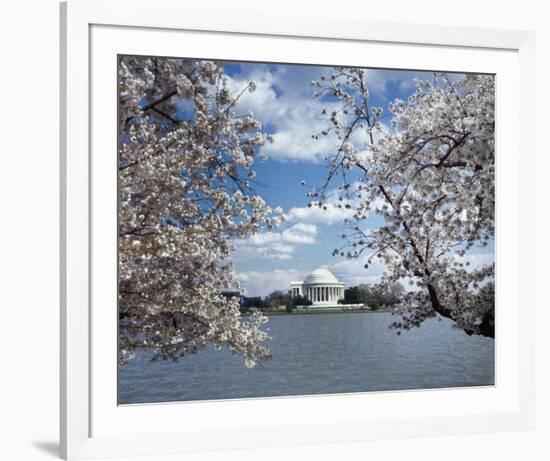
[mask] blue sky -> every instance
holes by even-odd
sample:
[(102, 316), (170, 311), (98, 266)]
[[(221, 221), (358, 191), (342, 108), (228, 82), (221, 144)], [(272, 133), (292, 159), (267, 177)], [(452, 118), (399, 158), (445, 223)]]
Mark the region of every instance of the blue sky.
[[(314, 98), (311, 81), (330, 74), (330, 67), (253, 63), (225, 63), (224, 70), (229, 77), (231, 90), (238, 93), (252, 80), (256, 83), (256, 92), (242, 95), (237, 111), (243, 113), (250, 111), (262, 123), (264, 130), (273, 135), (274, 143), (262, 146), (260, 154), (268, 159), (253, 166), (256, 173), (254, 188), (272, 207), (282, 207), (288, 220), (272, 232), (265, 232), (237, 242), (237, 249), (232, 260), (238, 277), (248, 296), (264, 296), (276, 289), (287, 290), (290, 280), (300, 280), (318, 266), (325, 266), (349, 286), (361, 283), (376, 283), (385, 268), (376, 264), (365, 271), (363, 259), (353, 260), (331, 256), (332, 250), (340, 245), (344, 218), (349, 216), (349, 211), (329, 206), (327, 211), (307, 207), (306, 188), (300, 184), (302, 180), (315, 187), (324, 183), (327, 171), (323, 158), (332, 148), (331, 140), (326, 138), (315, 140), (310, 137), (325, 128), (325, 122), (318, 117), (328, 102)], [(405, 99), (415, 90), (413, 79), (431, 78), (431, 73), (410, 71), (372, 69), (368, 71), (367, 78), (372, 106), (381, 106), (387, 115), (387, 104), (396, 98)], [(492, 262), (492, 247), (470, 255), (472, 266)], [(367, 220), (366, 226), (380, 226), (381, 217), (374, 215)], [(353, 140), (360, 149), (362, 139)]]

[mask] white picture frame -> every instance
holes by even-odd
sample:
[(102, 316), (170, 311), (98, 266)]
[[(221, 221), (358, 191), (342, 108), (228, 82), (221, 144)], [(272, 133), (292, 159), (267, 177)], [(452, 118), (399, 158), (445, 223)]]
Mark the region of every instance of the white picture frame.
[[(372, 439), (528, 429), (533, 427), (533, 332), (534, 326), (533, 167), (533, 62), (534, 36), (530, 32), (397, 24), (291, 16), (189, 8), (176, 0), (139, 1), (71, 0), (61, 5), (61, 95), (61, 170), (61, 455), (67, 459), (146, 455), (222, 449), (344, 442)], [(94, 335), (110, 338), (116, 335), (115, 325), (105, 326), (113, 312), (92, 309), (97, 299), (98, 274), (107, 270), (117, 247), (97, 232), (99, 228), (108, 229), (117, 212), (109, 213), (111, 187), (93, 188), (94, 181), (108, 182), (109, 160), (97, 163), (93, 149), (112, 149), (114, 163), (117, 149), (108, 134), (97, 139), (91, 133), (109, 129), (113, 112), (106, 106), (111, 116), (94, 117), (92, 110), (111, 104), (116, 113), (116, 100), (108, 97), (116, 76), (107, 74), (109, 59), (93, 61), (94, 56), (120, 52), (136, 52), (175, 55), (167, 46), (200, 33), (205, 47), (200, 53), (217, 53), (219, 37), (234, 41), (235, 58), (254, 60), (263, 52), (252, 45), (260, 40), (271, 61), (291, 52), (289, 43), (301, 42), (304, 54), (289, 61), (320, 63), (314, 43), (322, 43), (327, 53), (345, 55), (342, 50), (367, 47), (379, 66), (412, 67), (411, 59), (425, 56), (421, 66), (467, 71), (499, 69), (501, 98), (497, 100), (497, 119), (501, 114), (504, 128), (497, 135), (497, 148), (507, 154), (497, 161), (497, 317), (497, 349), (497, 383), (488, 393), (478, 389), (461, 390), (356, 394), (328, 397), (248, 399), (238, 402), (202, 402), (190, 404), (152, 405), (120, 409), (116, 404), (111, 354), (116, 343), (93, 341)], [(184, 416), (192, 415), (193, 426), (177, 426)], [(132, 47), (119, 45), (132, 33)], [(250, 419), (250, 415), (269, 414), (267, 419)], [(243, 419), (236, 421), (232, 416), (237, 408)], [(523, 298), (519, 315), (519, 292)]]

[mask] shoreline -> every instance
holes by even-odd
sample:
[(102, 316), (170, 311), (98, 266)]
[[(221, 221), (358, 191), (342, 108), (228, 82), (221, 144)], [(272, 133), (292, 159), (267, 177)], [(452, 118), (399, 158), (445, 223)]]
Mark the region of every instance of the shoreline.
[[(369, 314), (383, 313), (387, 313), (392, 311), (388, 308), (382, 308), (374, 310), (372, 309), (330, 309), (325, 310), (321, 308), (318, 309), (311, 309), (295, 310), (291, 312), (281, 311), (261, 311), (266, 316), (278, 316), (313, 315), (332, 314), (361, 313)], [(247, 313), (242, 313), (242, 315), (251, 315), (251, 313), (245, 312)]]

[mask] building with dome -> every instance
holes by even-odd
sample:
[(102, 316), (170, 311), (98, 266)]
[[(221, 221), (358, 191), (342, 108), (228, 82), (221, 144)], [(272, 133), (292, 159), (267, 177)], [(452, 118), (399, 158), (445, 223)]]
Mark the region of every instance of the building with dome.
[(294, 281), (290, 283), (291, 295), (293, 297), (300, 295), (308, 298), (313, 304), (313, 306), (333, 306), (338, 304), (338, 300), (344, 299), (344, 294), (345, 284), (337, 279), (329, 270), (322, 268), (318, 268), (312, 272), (302, 281)]

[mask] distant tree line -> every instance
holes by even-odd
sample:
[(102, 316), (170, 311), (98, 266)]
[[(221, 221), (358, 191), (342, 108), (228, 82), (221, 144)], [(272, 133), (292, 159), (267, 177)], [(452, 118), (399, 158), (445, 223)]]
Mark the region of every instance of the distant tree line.
[(405, 294), (405, 290), (401, 284), (398, 282), (388, 286), (361, 284), (357, 286), (351, 287), (344, 290), (344, 300), (339, 300), (339, 304), (363, 304), (375, 310), (381, 308), (390, 307), (396, 304), (402, 299)]
[(275, 290), (263, 298), (259, 296), (255, 297), (251, 297), (241, 296), (240, 304), (241, 310), (245, 312), (253, 309), (262, 311), (271, 310), (281, 310), (285, 309), (288, 312), (292, 312), (297, 306), (308, 305), (313, 303), (305, 297), (300, 295), (292, 297), (290, 292), (286, 292), (281, 290)]
[[(344, 294), (344, 299), (338, 301), (339, 304), (363, 304), (374, 310), (395, 305), (405, 296), (405, 291), (403, 287), (400, 283), (395, 283), (389, 286), (363, 284), (345, 289)], [(276, 290), (264, 297), (257, 296), (253, 297), (240, 296), (240, 305), (241, 311), (246, 312), (252, 310), (266, 311), (273, 310), (285, 310), (290, 313), (298, 306), (308, 306), (313, 304), (307, 297), (300, 295), (293, 297), (289, 291)], [(233, 293), (226, 293), (226, 295), (239, 296), (238, 292)]]

